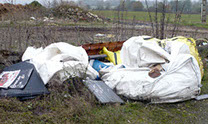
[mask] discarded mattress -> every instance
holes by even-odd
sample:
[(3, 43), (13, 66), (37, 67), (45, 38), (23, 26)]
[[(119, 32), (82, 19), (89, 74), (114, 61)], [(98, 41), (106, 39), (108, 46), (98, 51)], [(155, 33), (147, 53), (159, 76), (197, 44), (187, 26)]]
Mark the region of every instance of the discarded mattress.
[[(148, 36), (141, 36), (137, 37), (133, 37), (128, 40), (124, 42), (123, 46), (121, 50), (121, 55), (122, 65), (126, 68), (123, 68), (119, 65), (110, 68), (104, 68), (100, 70), (101, 78), (106, 84), (117, 92), (117, 94), (122, 95), (128, 98), (136, 100), (148, 100), (154, 103), (168, 103), (182, 101), (194, 98), (200, 93), (201, 81), (201, 77), (200, 68), (195, 57), (191, 55), (189, 47), (185, 43), (181, 42), (177, 42), (167, 41), (164, 49), (160, 47), (157, 40), (150, 40), (152, 41), (145, 40)], [(156, 76), (151, 77), (151, 73), (156, 74)], [(160, 69), (156, 68), (160, 64)], [(156, 72), (159, 70), (158, 75)]]

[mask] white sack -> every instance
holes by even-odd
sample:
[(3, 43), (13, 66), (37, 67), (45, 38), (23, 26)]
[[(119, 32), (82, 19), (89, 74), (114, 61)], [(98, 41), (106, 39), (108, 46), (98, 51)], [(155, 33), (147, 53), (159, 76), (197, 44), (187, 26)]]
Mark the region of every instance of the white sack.
[(40, 48), (28, 47), (24, 53), (22, 57), (22, 61), (30, 60), (31, 59), (35, 56), (39, 54), (39, 53), (43, 51), (43, 49), (41, 46)]
[[(85, 75), (93, 79), (97, 78), (98, 74), (88, 63), (88, 56), (85, 50), (81, 47), (72, 46), (72, 45), (62, 42), (58, 42), (60, 43), (54, 43), (48, 46), (40, 52), (36, 52), (40, 49), (37, 49), (37, 51), (33, 50), (36, 48), (28, 48), (25, 52), (23, 56), (22, 60), (25, 60), (30, 59), (30, 62), (33, 63), (41, 77), (44, 83), (45, 84), (49, 83), (48, 82), (55, 73), (59, 72), (60, 75), (62, 80), (66, 80), (69, 76), (74, 77), (76, 76), (81, 77), (85, 76)], [(35, 52), (39, 53), (32, 56)]]
[[(166, 50), (169, 52), (165, 52), (162, 48), (155, 44), (155, 42), (150, 42), (144, 41), (142, 37), (134, 37), (126, 41), (123, 46), (121, 51), (122, 61), (126, 68), (114, 69), (106, 71), (102, 70), (100, 71), (107, 72), (101, 77), (105, 82), (105, 83), (117, 92), (117, 94), (123, 95), (128, 98), (136, 100), (151, 100), (152, 103), (158, 103), (175, 102), (187, 100), (196, 97), (200, 93), (201, 79), (200, 69), (196, 60), (190, 53), (189, 48), (184, 43), (176, 42), (172, 43), (168, 43)], [(147, 66), (151, 63), (154, 64), (158, 63), (162, 63), (165, 62), (167, 63), (161, 64), (165, 71), (162, 71), (160, 76), (156, 78), (151, 78), (148, 74), (150, 70)], [(141, 53), (141, 49), (144, 45), (147, 49)], [(164, 58), (170, 61), (169, 63), (163, 60)], [(142, 65), (147, 67), (139, 67)], [(159, 59), (155, 58), (156, 55)], [(143, 61), (147, 59), (149, 61)], [(151, 59), (152, 55), (154, 57)]]
[(151, 65), (152, 64), (161, 63), (165, 63), (166, 61), (164, 60), (169, 60), (170, 55), (164, 50), (160, 47), (156, 41), (146, 41), (142, 38), (144, 37), (133, 37), (131, 38), (125, 42), (124, 42), (123, 46), (121, 50), (121, 56), (122, 64), (123, 64), (127, 67), (135, 68), (140, 67), (146, 67)]

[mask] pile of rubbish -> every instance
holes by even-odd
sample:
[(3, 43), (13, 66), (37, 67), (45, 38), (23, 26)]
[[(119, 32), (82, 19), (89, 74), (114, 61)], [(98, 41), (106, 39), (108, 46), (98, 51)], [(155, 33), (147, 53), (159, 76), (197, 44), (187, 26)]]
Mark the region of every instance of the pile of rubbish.
[[(72, 20), (77, 21), (103, 21), (103, 16), (102, 18), (97, 15), (92, 13), (77, 6), (67, 4), (63, 4), (56, 7), (51, 10), (52, 13), (51, 14), (55, 17), (63, 18)], [(11, 14), (14, 14), (18, 12), (30, 12), (41, 11), (41, 14), (43, 11), (41, 10), (45, 10), (46, 11), (44, 7), (43, 8), (41, 4), (35, 5), (37, 4), (36, 2), (38, 1), (35, 1), (30, 4), (26, 5), (17, 4), (17, 5), (6, 3), (4, 4), (0, 3), (0, 18), (8, 16)], [(32, 20), (36, 20), (36, 18), (34, 17), (29, 18)], [(46, 22), (49, 18), (48, 19), (44, 19)]]
[(102, 18), (101, 18), (97, 15), (83, 9), (77, 6), (64, 5), (60, 5), (53, 9), (53, 15), (56, 17), (66, 18), (71, 20), (84, 21), (102, 21)]
[(160, 40), (149, 36), (136, 36), (138, 37), (133, 37), (124, 42), (101, 43), (97, 44), (88, 44), (78, 47), (62, 42), (52, 44), (44, 48), (40, 48), (28, 47), (22, 57), (22, 62), (11, 66), (5, 69), (0, 76), (0, 96), (16, 96), (25, 99), (39, 95), (42, 93), (47, 94), (49, 93), (45, 86), (56, 73), (60, 76), (61, 81), (64, 81), (69, 78), (78, 77), (86, 78), (82, 81), (101, 103), (124, 102), (119, 96), (122, 96), (127, 99), (136, 100), (148, 101), (152, 103), (171, 103), (193, 99), (197, 99), (200, 93), (201, 87), (201, 80), (203, 76), (203, 65), (198, 53), (194, 39), (182, 37), (176, 37), (169, 39)]

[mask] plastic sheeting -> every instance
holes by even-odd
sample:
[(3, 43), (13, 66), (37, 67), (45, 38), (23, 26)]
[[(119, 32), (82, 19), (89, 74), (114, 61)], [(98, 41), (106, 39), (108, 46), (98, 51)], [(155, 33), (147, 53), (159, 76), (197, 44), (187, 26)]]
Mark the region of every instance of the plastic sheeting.
[(45, 84), (47, 84), (54, 74), (57, 73), (59, 74), (62, 80), (64, 80), (70, 77), (76, 77), (76, 76), (80, 77), (84, 77), (86, 76), (92, 79), (96, 79), (99, 75), (98, 72), (93, 69), (88, 63), (88, 56), (85, 50), (81, 47), (77, 47), (63, 42), (58, 42), (60, 43), (54, 43), (50, 45), (45, 48), (44, 49), (40, 48), (37, 49), (29, 46), (23, 55), (22, 60), (27, 60), (29, 59), (32, 64), (34, 64), (44, 83)]
[[(146, 37), (139, 36), (141, 37), (133, 37), (126, 41), (123, 45), (121, 50), (121, 54), (122, 64), (127, 68), (118, 68), (122, 66), (118, 65), (112, 68), (103, 69), (99, 70), (102, 75), (101, 79), (104, 80), (107, 85), (116, 91), (118, 95), (123, 95), (128, 98), (136, 100), (149, 100), (153, 103), (168, 103), (182, 101), (194, 98), (200, 93), (201, 79), (201, 75), (199, 66), (195, 57), (190, 54), (190, 50), (188, 46), (184, 43), (180, 42), (167, 42), (164, 49), (158, 45), (157, 41), (152, 40), (150, 41), (144, 40)], [(156, 64), (160, 64), (163, 68), (159, 77), (155, 78), (151, 78), (148, 74), (151, 69), (151, 67)]]
[(158, 45), (157, 41), (146, 41), (142, 38), (144, 37), (133, 37), (131, 38), (125, 42), (124, 42), (123, 46), (121, 50), (121, 56), (122, 64), (123, 64), (127, 67), (133, 68), (140, 67), (146, 67), (152, 64), (166, 63), (165, 62), (165, 60), (169, 60), (170, 59), (170, 55)]
[(179, 37), (170, 38), (172, 39), (163, 40), (162, 43), (163, 41), (165, 45), (166, 43), (171, 41), (174, 42), (180, 42), (184, 43), (189, 47), (190, 53), (193, 57), (194, 56), (198, 63), (200, 68), (201, 73), (201, 77), (203, 77), (204, 72), (203, 67), (203, 63), (200, 56), (199, 55), (198, 51), (196, 47), (196, 43), (194, 39), (192, 38), (188, 38), (181, 36), (177, 36)]

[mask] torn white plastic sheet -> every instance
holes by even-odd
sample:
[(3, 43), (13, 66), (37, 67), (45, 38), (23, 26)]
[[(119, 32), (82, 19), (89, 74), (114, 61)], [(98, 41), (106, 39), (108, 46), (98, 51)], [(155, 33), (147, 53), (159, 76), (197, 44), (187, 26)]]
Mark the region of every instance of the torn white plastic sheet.
[(28, 47), (23, 56), (22, 61), (30, 59), (30, 62), (35, 65), (36, 68), (41, 77), (44, 82), (44, 84), (47, 84), (54, 74), (56, 73), (60, 74), (62, 80), (64, 80), (68, 78), (69, 77), (73, 77), (77, 76), (80, 77), (84, 77), (85, 75), (92, 79), (96, 79), (99, 74), (88, 64), (88, 56), (85, 50), (81, 47), (72, 46), (72, 45), (62, 42), (58, 42), (60, 43), (54, 43), (48, 46), (44, 49), (39, 48), (37, 49), (30, 47)]
[[(201, 79), (200, 69), (196, 60), (190, 53), (189, 48), (186, 44), (178, 42), (167, 43), (166, 51), (157, 44), (156, 41), (146, 41), (141, 37), (133, 37), (126, 41), (123, 46), (121, 52), (121, 57), (123, 64), (126, 68), (119, 68), (115, 66), (116, 69), (109, 70), (110, 68), (106, 70), (101, 70), (102, 75), (101, 79), (104, 80), (107, 85), (116, 91), (118, 95), (123, 95), (128, 98), (136, 100), (151, 100), (152, 103), (166, 103), (182, 101), (194, 98), (200, 93)], [(156, 78), (151, 78), (148, 74), (150, 70), (149, 66), (153, 64), (159, 64), (163, 67), (164, 71), (161, 71), (161, 75)]]

